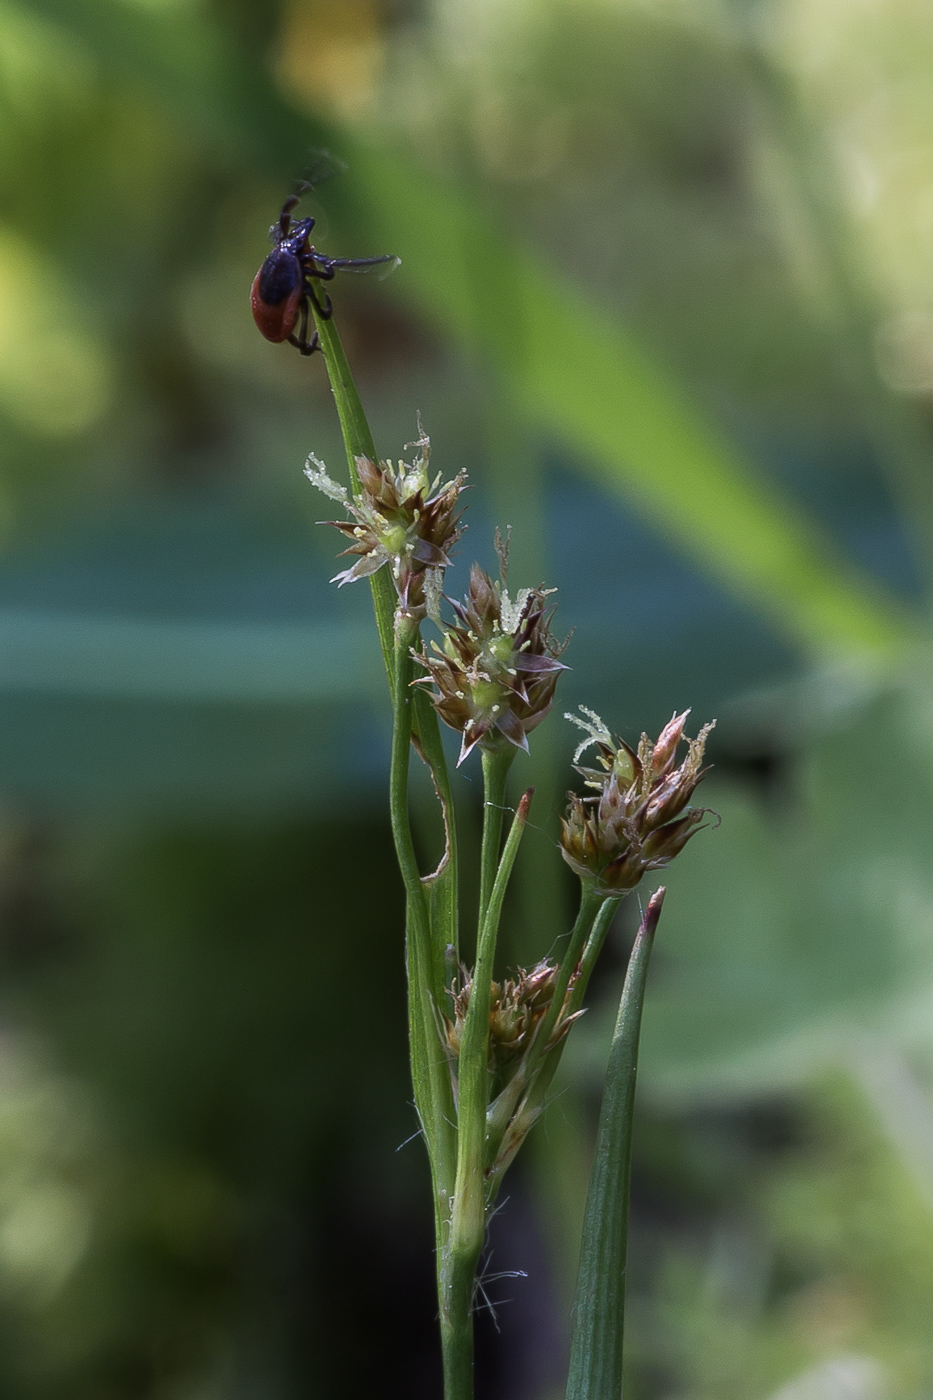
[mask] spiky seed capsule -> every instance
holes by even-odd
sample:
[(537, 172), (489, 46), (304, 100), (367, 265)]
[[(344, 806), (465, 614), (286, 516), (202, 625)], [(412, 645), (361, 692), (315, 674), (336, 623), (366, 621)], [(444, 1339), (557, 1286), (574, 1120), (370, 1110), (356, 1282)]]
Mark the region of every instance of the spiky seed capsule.
[(580, 706), (584, 718), (567, 714), (568, 718), (587, 733), (574, 755), (576, 761), (588, 747), (595, 746), (599, 768), (576, 767), (596, 796), (569, 795), (568, 811), (562, 820), (561, 853), (581, 879), (593, 881), (606, 896), (634, 889), (646, 872), (667, 866), (700, 828), (709, 809), (689, 808), (691, 796), (707, 770), (702, 765), (706, 740), (715, 723), (704, 725), (696, 739), (686, 738), (688, 753), (679, 767), (674, 765), (689, 711), (673, 717), (654, 744), (643, 734), (637, 753), (611, 733), (599, 717)]
[(441, 576), (450, 562), (449, 551), (461, 535), (459, 500), (466, 478), (465, 471), (441, 486), (441, 476), (429, 477), (430, 442), (418, 416), (418, 441), (405, 446), (418, 449), (413, 463), (379, 461), (360, 456), (355, 459), (361, 490), (352, 497), (328, 476), (325, 466), (312, 454), (304, 471), (310, 481), (328, 497), (343, 504), (352, 519), (329, 522), (350, 542), (343, 554), (359, 556), (356, 563), (333, 578), (340, 586), (370, 576), (388, 564), (404, 611), (416, 621), (438, 610)]
[[(491, 987), (489, 1052), (491, 1069), (510, 1069), (531, 1045), (536, 1030), (551, 1002), (559, 970), (557, 966), (545, 958), (529, 970), (519, 968), (513, 976), (502, 983), (492, 982)], [(446, 1044), (455, 1058), (459, 1055), (463, 1027), (470, 999), (472, 980), (466, 969), (461, 969), (461, 987), (453, 997), (453, 1015), (444, 1017)], [(550, 1040), (552, 1046), (565, 1035), (575, 1017), (559, 1018)]]
[(462, 603), (452, 602), (459, 623), (445, 629), (442, 643), (415, 655), (428, 674), (417, 683), (435, 686), (431, 699), (445, 723), (462, 734), (460, 764), (479, 742), (487, 747), (509, 744), (528, 751), (527, 736), (549, 711), (559, 673), (567, 668), (558, 658), (566, 644), (558, 644), (548, 628), (553, 614), (546, 601), (553, 590), (522, 589), (513, 601), (503, 581), (495, 583), (478, 564), (472, 565), (469, 591)]

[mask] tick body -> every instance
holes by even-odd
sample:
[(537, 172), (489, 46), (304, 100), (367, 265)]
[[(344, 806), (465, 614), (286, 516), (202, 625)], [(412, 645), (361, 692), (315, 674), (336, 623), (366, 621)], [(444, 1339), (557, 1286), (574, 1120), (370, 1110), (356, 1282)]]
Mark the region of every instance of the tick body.
[(293, 194), (284, 204), (278, 221), (269, 231), (275, 245), (256, 274), (251, 289), (251, 305), (254, 319), (260, 331), (268, 340), (278, 343), (287, 341), (307, 356), (320, 348), (317, 330), (308, 337), (311, 308), (323, 319), (329, 318), (332, 312), (330, 297), (315, 285), (333, 279), (337, 271), (364, 272), (373, 267), (400, 261), (391, 255), (364, 259), (332, 259), (318, 253), (310, 242), (310, 234), (316, 222), (312, 217), (293, 221), (291, 213), (300, 197)]

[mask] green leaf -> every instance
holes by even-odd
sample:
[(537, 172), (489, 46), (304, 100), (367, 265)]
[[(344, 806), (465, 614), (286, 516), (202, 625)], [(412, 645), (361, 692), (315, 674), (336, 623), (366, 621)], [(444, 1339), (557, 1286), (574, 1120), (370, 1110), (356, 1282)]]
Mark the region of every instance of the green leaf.
[(640, 1028), (649, 960), (664, 893), (663, 887), (654, 894), (644, 915), (631, 954), (609, 1056), (593, 1166), (588, 1191), (574, 1311), (574, 1325), (566, 1400), (620, 1400), (622, 1383), (625, 1288), (632, 1130)]

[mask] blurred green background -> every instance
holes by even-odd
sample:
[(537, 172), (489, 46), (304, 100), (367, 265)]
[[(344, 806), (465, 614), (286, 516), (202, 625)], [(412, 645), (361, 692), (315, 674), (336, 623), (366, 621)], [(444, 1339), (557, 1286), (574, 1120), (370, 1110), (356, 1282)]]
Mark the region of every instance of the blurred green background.
[[(425, 1166), (407, 1085), (400, 904), (385, 818), (387, 710), (365, 590), (329, 588), (335, 545), (300, 468), (311, 449), (338, 468), (342, 452), (323, 365), (260, 338), (246, 300), (280, 204), (323, 147), (349, 166), (303, 202), (331, 255), (401, 254), (392, 280), (345, 278), (334, 291), (338, 320), (383, 455), (398, 456), (420, 409), (445, 475), (468, 467), (473, 487), (457, 589), (472, 555), (490, 564), (493, 526), (514, 524), (513, 581), (558, 585), (563, 625), (576, 628), (560, 702), (515, 778), (539, 790), (509, 924), (511, 959), (537, 958), (565, 928), (572, 891), (553, 846), (574, 735), (558, 712), (583, 701), (631, 740), (685, 706), (718, 719), (708, 797), (723, 825), (690, 845), (672, 873), (645, 1024), (629, 1295), (629, 1400), (930, 1400), (933, 1390), (933, 697), (928, 608), (933, 557), (933, 10), (916, 0), (0, 0), (0, 1396), (16, 1400), (264, 1400), (438, 1394)], [(576, 1240), (604, 1056), (635, 908), (625, 908), (554, 1103), (519, 1164), (493, 1230), (479, 1340), (480, 1393), (489, 1400), (548, 1400), (560, 1394)], [(459, 791), (476, 825), (477, 772), (467, 764)]]

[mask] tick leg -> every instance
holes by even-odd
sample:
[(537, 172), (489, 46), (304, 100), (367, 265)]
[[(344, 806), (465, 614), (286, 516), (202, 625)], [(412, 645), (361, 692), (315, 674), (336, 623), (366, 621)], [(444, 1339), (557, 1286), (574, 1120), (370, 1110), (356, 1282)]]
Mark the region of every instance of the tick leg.
[(309, 312), (308, 300), (306, 296), (302, 301), (301, 305), (298, 334), (292, 334), (288, 336), (289, 343), (298, 348), (301, 354), (309, 357), (315, 350), (320, 349), (319, 337), (316, 330), (309, 341), (308, 336)]
[(330, 319), (333, 309), (331, 299), (327, 293), (323, 293), (324, 300), (323, 304), (318, 298), (316, 291), (312, 284), (309, 281), (306, 285), (308, 296), (321, 319)]
[(306, 276), (316, 278), (323, 281), (332, 280), (335, 275), (333, 261), (316, 252), (312, 247), (303, 255), (301, 260)]
[(310, 356), (317, 350), (321, 350), (318, 333), (316, 330), (309, 341), (305, 341), (293, 334), (288, 337), (289, 343), (298, 348), (301, 354), (305, 356)]
[(300, 196), (296, 195), (292, 195), (285, 201), (280, 215), (279, 226), (282, 240), (288, 235), (291, 223), (290, 212), (299, 202)]
[(373, 267), (390, 263), (397, 265), (402, 261), (395, 255), (383, 255), (378, 257), (354, 259), (327, 259), (328, 267), (335, 271), (365, 271)]

